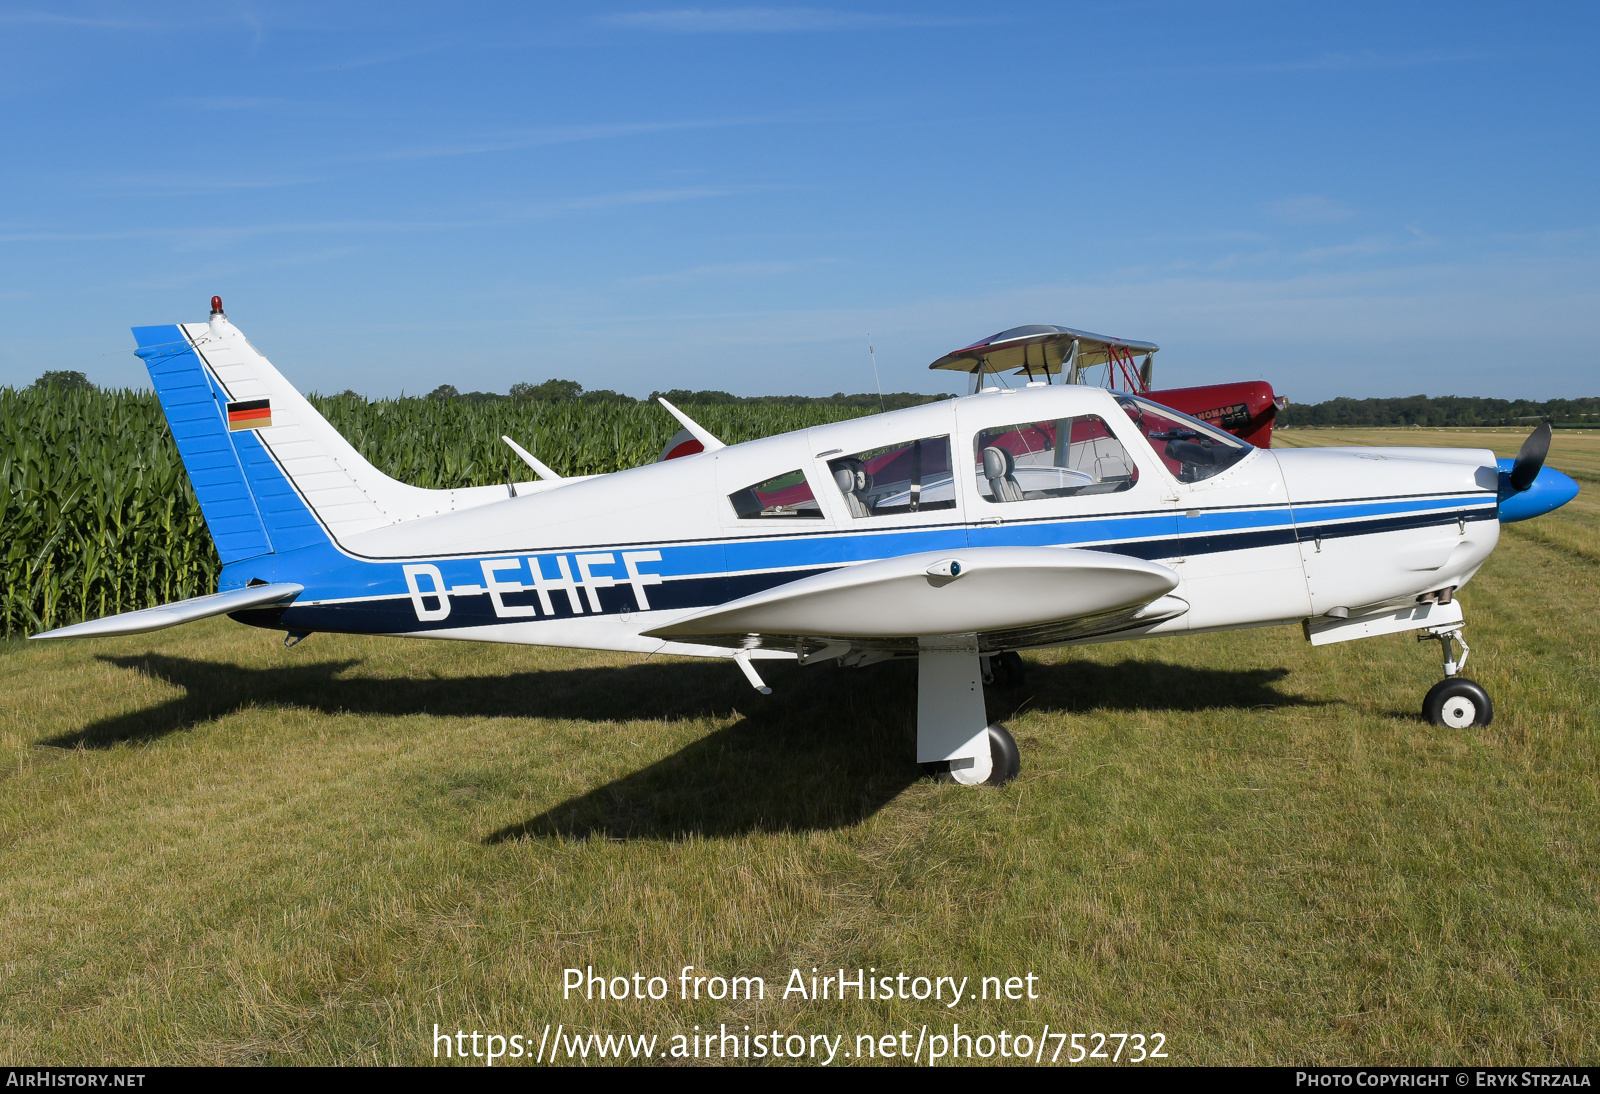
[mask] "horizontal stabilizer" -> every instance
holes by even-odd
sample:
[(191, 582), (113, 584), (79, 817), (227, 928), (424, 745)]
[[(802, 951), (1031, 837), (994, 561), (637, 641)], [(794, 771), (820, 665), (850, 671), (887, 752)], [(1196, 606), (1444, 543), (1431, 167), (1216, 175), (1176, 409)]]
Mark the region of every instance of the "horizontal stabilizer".
[(145, 633), (213, 616), (289, 601), (303, 591), (303, 586), (295, 583), (272, 583), (211, 594), (174, 603), (120, 614), (96, 620), (84, 622), (31, 636), (32, 639), (56, 639), (97, 637)]

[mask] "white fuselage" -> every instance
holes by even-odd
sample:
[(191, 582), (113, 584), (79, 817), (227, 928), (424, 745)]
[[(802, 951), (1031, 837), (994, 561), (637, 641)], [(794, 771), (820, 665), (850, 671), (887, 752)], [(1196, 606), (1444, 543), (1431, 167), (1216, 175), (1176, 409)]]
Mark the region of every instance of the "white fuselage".
[[(586, 480), (550, 483), (533, 492), (366, 530), (330, 532), (329, 546), (263, 556), (228, 566), (224, 588), (256, 581), (298, 581), (306, 593), (267, 624), (289, 629), (363, 632), (627, 650), (727, 655), (725, 646), (649, 636), (711, 608), (830, 570), (902, 556), (1009, 547), (1086, 548), (1145, 560), (1176, 574), (1176, 607), (1147, 622), (1124, 619), (1102, 634), (1012, 637), (1007, 648), (1263, 625), (1414, 602), (1424, 594), (1465, 584), (1497, 541), (1495, 460), (1487, 450), (1394, 449), (1254, 450), (1210, 478), (1183, 482), (1109, 392), (1083, 386), (1041, 386), (984, 393), (795, 432)], [(945, 452), (945, 471), (919, 471), (921, 506), (906, 504), (907, 491), (852, 495), (836, 482), (842, 459), (922, 439), (929, 454)], [(855, 648), (898, 648), (905, 629), (862, 598), (861, 616), (837, 627)], [(1058, 453), (1031, 453), (1025, 423), (1090, 422), (1095, 439), (1069, 442), (1074, 429), (1062, 429)], [(984, 476), (983, 449), (992, 437), (1020, 452), (1005, 478)], [(755, 632), (742, 644), (758, 656), (793, 656), (798, 643)], [(1016, 586), (1004, 594), (1025, 602), (1031, 590)]]

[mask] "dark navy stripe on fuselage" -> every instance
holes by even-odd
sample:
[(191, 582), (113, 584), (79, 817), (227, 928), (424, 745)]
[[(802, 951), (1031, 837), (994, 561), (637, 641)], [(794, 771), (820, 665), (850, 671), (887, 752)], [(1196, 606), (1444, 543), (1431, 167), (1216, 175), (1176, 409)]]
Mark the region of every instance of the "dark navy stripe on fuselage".
[[(535, 608), (537, 616), (499, 616), (488, 592), (449, 593), (451, 609), (445, 619), (419, 620), (411, 596), (325, 604), (309, 604), (237, 613), (232, 617), (240, 621), (271, 628), (312, 631), (392, 634), (475, 627), (514, 622), (608, 616), (641, 612), (636, 593), (629, 584), (578, 590), (585, 612), (576, 611), (565, 593), (551, 595), (551, 612), (544, 612), (535, 589), (502, 593), (502, 604), (512, 608)], [(715, 606), (827, 570), (823, 568), (671, 580), (648, 587), (651, 610), (681, 610)], [(600, 611), (589, 611), (591, 595), (599, 601)], [(439, 598), (429, 593), (425, 603), (435, 607)]]
[[(571, 596), (562, 590), (549, 592), (549, 611), (533, 586), (501, 591), (501, 603), (508, 608), (532, 609), (535, 614), (500, 615), (482, 584), (445, 583), (450, 609), (444, 618), (422, 619), (413, 595), (392, 593), (371, 599), (354, 598), (239, 613), (234, 618), (256, 625), (294, 630), (393, 634), (462, 629), (506, 623), (637, 613), (644, 610), (634, 589), (620, 574), (611, 574), (615, 585), (587, 587), (579, 579)], [(986, 546), (1046, 542), (1155, 560), (1295, 544), (1298, 532), (1294, 525), (1206, 531), (1206, 524), (1241, 523), (1250, 517), (1278, 520), (1283, 510), (1203, 512), (1193, 517), (1178, 515), (1179, 534), (1142, 539), (1089, 543), (1072, 532), (1083, 530), (1080, 521), (1050, 521), (981, 526)], [(867, 547), (885, 536), (858, 536), (845, 551), (830, 551), (811, 536), (803, 553), (812, 564), (741, 573), (675, 575), (669, 560), (675, 547), (662, 545), (662, 565), (649, 567), (662, 581), (646, 586), (649, 609), (681, 611), (708, 608), (835, 568), (843, 555), (876, 558), (902, 552)], [(1398, 531), (1496, 519), (1495, 507), (1480, 505), (1364, 519), (1329, 520), (1299, 527), (1298, 540), (1383, 534)], [(500, 557), (522, 564), (561, 556), (571, 559), (594, 548)], [(421, 592), (423, 607), (437, 611), (443, 602), (430, 582)], [(491, 559), (441, 559), (430, 565), (477, 566)], [(1167, 514), (1132, 518), (1145, 529), (1152, 519), (1172, 528), (1173, 516)], [(364, 571), (399, 569), (399, 563), (350, 563)], [(886, 537), (904, 552), (910, 530)], [(935, 539), (956, 550), (947, 530)], [(769, 547), (795, 546), (783, 540), (768, 540)], [(690, 548), (704, 565), (704, 546)], [(555, 568), (553, 562), (540, 568), (547, 578)], [(309, 595), (322, 591), (308, 584)]]

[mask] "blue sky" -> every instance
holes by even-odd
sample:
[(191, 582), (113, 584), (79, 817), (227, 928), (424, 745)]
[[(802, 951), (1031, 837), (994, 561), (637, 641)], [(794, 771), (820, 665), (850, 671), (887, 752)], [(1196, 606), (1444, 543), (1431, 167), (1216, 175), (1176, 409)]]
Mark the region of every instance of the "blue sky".
[(1417, 393), (1547, 397), (1600, 394), (1600, 218), (1596, 198), (1600, 7), (1590, 4), (1146, 3), (820, 6), (220, 3), (0, 5), (0, 383), (27, 383), (46, 368), (81, 369), (99, 384), (144, 385), (128, 326), (204, 319), (209, 296), (222, 294), (231, 317), (301, 389), (423, 392), (442, 382), (484, 391), (557, 376), (640, 395), (673, 387), (718, 387), (745, 394), (871, 391), (870, 333), (886, 390), (956, 390), (925, 365), (941, 353), (1013, 324), (1056, 323), (1159, 343), (1157, 386), (1265, 377), (1294, 400)]

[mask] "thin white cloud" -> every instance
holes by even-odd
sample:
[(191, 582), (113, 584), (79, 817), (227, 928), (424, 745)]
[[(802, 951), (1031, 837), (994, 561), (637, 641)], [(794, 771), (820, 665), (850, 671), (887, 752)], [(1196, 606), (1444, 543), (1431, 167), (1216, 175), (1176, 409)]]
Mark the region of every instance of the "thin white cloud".
[(12, 24), (75, 27), (110, 30), (132, 29), (145, 30), (159, 29), (158, 24), (146, 21), (92, 16), (79, 16), (50, 11), (24, 10), (0, 11), (0, 24)]
[(133, 174), (110, 176), (87, 184), (88, 189), (98, 191), (156, 193), (175, 195), (224, 193), (248, 190), (276, 189), (306, 184), (315, 180), (309, 176), (257, 175), (210, 175), (201, 173), (179, 174)]
[(205, 112), (269, 112), (302, 111), (308, 106), (283, 97), (249, 96), (197, 96), (167, 100), (171, 105), (190, 110)]
[(1294, 256), (1296, 262), (1313, 263), (1330, 259), (1351, 258), (1367, 258), (1399, 252), (1412, 252), (1435, 246), (1441, 241), (1412, 228), (1407, 237), (1379, 234), (1369, 235), (1344, 243), (1311, 248), (1300, 252)]
[(684, 9), (619, 13), (604, 17), (602, 23), (619, 28), (683, 34), (708, 33), (783, 33), (967, 26), (975, 20), (938, 16), (855, 12), (824, 8), (790, 7), (784, 8), (756, 7), (752, 8)]
[(141, 239), (169, 239), (180, 252), (231, 246), (258, 237), (310, 234), (338, 235), (345, 234), (380, 235), (495, 228), (568, 214), (634, 206), (643, 206), (712, 199), (748, 192), (756, 188), (743, 186), (699, 187), (626, 191), (575, 197), (557, 201), (510, 206), (485, 216), (431, 220), (339, 220), (200, 227), (126, 229), (117, 231), (7, 230), (0, 225), (0, 243), (102, 242)]
[[(885, 389), (935, 390), (947, 379), (925, 369), (936, 356), (993, 330), (1030, 322), (1054, 322), (1154, 341), (1165, 347), (1155, 364), (1168, 386), (1262, 376), (1299, 402), (1346, 394), (1456, 393), (1461, 394), (1531, 393), (1525, 375), (1505, 369), (1507, 360), (1560, 359), (1563, 367), (1541, 375), (1537, 387), (1549, 395), (1592, 392), (1593, 316), (1600, 308), (1600, 256), (1588, 254), (1556, 262), (1536, 252), (1490, 259), (1276, 276), (1140, 276), (1110, 269), (1092, 281), (1023, 285), (988, 292), (935, 295), (871, 307), (615, 312), (595, 299), (541, 312), (539, 343), (552, 348), (600, 342), (624, 328), (649, 328), (658, 356), (645, 371), (619, 360), (613, 385), (629, 391), (662, 386), (659, 375), (682, 375), (694, 387), (722, 387), (741, 392), (858, 390), (857, 341), (867, 329), (876, 335)], [(737, 365), (754, 350), (770, 365), (755, 379)]]
[(87, 231), (78, 232), (40, 229), (36, 230), (0, 230), (0, 243), (65, 242), (104, 242), (158, 237), (170, 233), (159, 229), (141, 229), (95, 232)]
[(1337, 72), (1397, 69), (1464, 63), (1489, 59), (1490, 55), (1476, 51), (1443, 51), (1433, 50), (1399, 54), (1382, 54), (1366, 51), (1357, 53), (1331, 52), (1314, 57), (1297, 58), (1178, 68), (1171, 71), (1199, 74), (1237, 74), (1299, 72)]
[(538, 147), (673, 132), (761, 124), (761, 119), (699, 119), (674, 121), (561, 126), (521, 129), (486, 135), (460, 142), (420, 146), (377, 153), (359, 159), (388, 160), (403, 160), (461, 156), (521, 150)]
[(409, 48), (361, 57), (354, 57), (313, 67), (310, 71), (325, 71), (352, 70), (389, 64), (443, 51), (454, 47), (448, 44), (438, 44), (424, 47)]
[(1321, 224), (1345, 222), (1355, 219), (1358, 214), (1354, 209), (1327, 197), (1315, 194), (1307, 194), (1283, 199), (1267, 204), (1267, 212), (1273, 219), (1290, 224)]
[(143, 278), (130, 281), (114, 287), (124, 291), (161, 291), (183, 288), (193, 284), (216, 281), (249, 272), (314, 265), (336, 260), (360, 252), (360, 247), (345, 246), (257, 261), (208, 264), (200, 268), (191, 268), (166, 277)]
[(834, 259), (816, 259), (804, 261), (759, 261), (703, 265), (670, 272), (619, 279), (618, 284), (625, 286), (640, 286), (682, 284), (715, 279), (784, 276), (819, 264), (832, 263)]
[(556, 204), (535, 207), (538, 211), (530, 215), (542, 216), (558, 212), (609, 208), (618, 206), (656, 204), (730, 196), (749, 191), (752, 187), (732, 186), (728, 187), (690, 187), (674, 189), (642, 190), (572, 199)]

